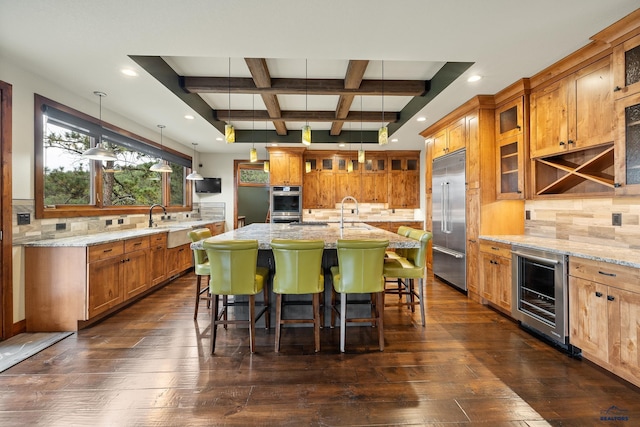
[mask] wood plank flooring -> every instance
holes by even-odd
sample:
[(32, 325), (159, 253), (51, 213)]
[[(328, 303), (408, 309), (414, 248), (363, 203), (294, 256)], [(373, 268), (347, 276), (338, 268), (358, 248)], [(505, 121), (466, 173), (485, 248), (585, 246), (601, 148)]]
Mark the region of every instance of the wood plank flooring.
[[(280, 355), (273, 352), (275, 334), (259, 327), (256, 338), (257, 354), (250, 355), (246, 328), (219, 329), (216, 356), (209, 355), (209, 313), (202, 305), (197, 322), (192, 319), (195, 275), (189, 274), (99, 324), (85, 329), (0, 374), (0, 426), (197, 426), (201, 425), (330, 426), (414, 425), (425, 426), (633, 426), (640, 425), (640, 390), (587, 362), (573, 359), (528, 334), (504, 316), (473, 302), (450, 287), (430, 278), (426, 286), (427, 327), (419, 327), (420, 317), (405, 308), (388, 308), (385, 312), (385, 352), (378, 351), (376, 329), (365, 326), (349, 327), (347, 334), (347, 354), (339, 353), (339, 328), (321, 330), (321, 352), (314, 355), (313, 328), (284, 328)], [(627, 421), (600, 421), (605, 411), (614, 406)]]

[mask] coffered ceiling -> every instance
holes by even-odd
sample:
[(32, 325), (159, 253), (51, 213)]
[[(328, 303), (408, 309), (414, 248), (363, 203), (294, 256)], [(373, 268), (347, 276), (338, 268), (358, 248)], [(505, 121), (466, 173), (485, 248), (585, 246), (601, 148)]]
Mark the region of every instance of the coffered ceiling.
[[(313, 149), (334, 148), (337, 142), (372, 141), (381, 122), (389, 123), (391, 141), (385, 149), (421, 149), (425, 145), (418, 133), (475, 95), (493, 94), (521, 78), (531, 76), (590, 42), (589, 37), (638, 8), (638, 0), (541, 0), (534, 2), (506, 0), (400, 0), (393, 2), (378, 0), (180, 0), (28, 0), (0, 0), (0, 79), (14, 85), (14, 105), (29, 105), (35, 92), (97, 117), (98, 107), (93, 91), (108, 93), (102, 104), (103, 119), (158, 142), (158, 124), (164, 124), (165, 144), (190, 153), (194, 142), (202, 153), (246, 153), (247, 143), (224, 144), (222, 126), (228, 118), (237, 129), (237, 140), (300, 146), (300, 130), (308, 119), (313, 131)], [(29, 144), (30, 135), (17, 135), (18, 144)], [(468, 75), (481, 74), (482, 80), (469, 84)], [(122, 68), (137, 73), (136, 77), (122, 75)], [(14, 117), (14, 122), (27, 120), (31, 117)], [(374, 143), (366, 149), (383, 149)]]

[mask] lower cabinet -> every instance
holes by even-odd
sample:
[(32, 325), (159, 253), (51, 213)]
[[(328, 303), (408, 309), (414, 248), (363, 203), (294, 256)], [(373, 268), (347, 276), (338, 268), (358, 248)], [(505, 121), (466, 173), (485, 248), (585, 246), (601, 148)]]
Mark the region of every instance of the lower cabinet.
[(166, 249), (167, 233), (149, 235), (95, 245), (70, 247), (60, 246), (25, 246), (25, 264), (38, 268), (25, 268), (25, 306), (26, 328), (28, 332), (63, 331), (75, 331), (84, 323), (94, 320), (115, 307), (120, 306), (151, 288), (192, 267), (192, 253), (189, 244), (170, 249)]
[(569, 305), (570, 343), (581, 349), (584, 357), (640, 387), (640, 269), (580, 258), (569, 257)]
[(511, 245), (494, 242), (480, 241), (480, 274), (479, 293), (482, 298), (493, 305), (501, 309), (510, 315), (511, 311), (512, 284), (511, 277)]

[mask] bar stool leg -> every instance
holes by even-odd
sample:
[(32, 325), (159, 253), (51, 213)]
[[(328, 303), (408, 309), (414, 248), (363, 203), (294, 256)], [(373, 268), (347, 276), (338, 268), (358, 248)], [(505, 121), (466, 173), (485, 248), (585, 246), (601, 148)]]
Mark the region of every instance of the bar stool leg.
[(346, 323), (347, 301), (347, 297), (346, 293), (341, 293), (340, 296), (341, 300), (340, 309), (340, 351), (344, 353), (345, 352), (346, 330)]
[(376, 321), (378, 329), (380, 351), (384, 351), (384, 326), (383, 322), (384, 312), (384, 292), (378, 292), (376, 296), (377, 304), (376, 311), (377, 317), (377, 321)]
[(255, 295), (249, 295), (249, 323), (250, 345), (250, 349), (251, 353), (255, 353)]
[(419, 294), (420, 306), (422, 325), (423, 327), (426, 325), (425, 318), (424, 295), (424, 282), (423, 278), (418, 279), (419, 290)]
[(215, 348), (215, 344), (217, 332), (218, 310), (219, 295), (211, 295), (214, 302), (213, 305), (211, 319), (211, 354), (214, 354)]
[(276, 327), (275, 348), (275, 352), (279, 352), (280, 346), (281, 326), (282, 294), (276, 294)]
[(316, 293), (312, 295), (313, 315), (314, 330), (315, 346), (315, 352), (319, 352), (320, 348), (320, 311), (319, 307), (320, 305), (320, 293)]

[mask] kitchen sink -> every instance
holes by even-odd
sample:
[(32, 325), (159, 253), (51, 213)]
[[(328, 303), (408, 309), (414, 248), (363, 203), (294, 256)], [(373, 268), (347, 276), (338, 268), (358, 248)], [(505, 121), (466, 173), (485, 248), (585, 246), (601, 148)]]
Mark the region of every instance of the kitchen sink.
[(191, 239), (189, 238), (188, 233), (192, 228), (184, 225), (180, 226), (176, 225), (166, 226), (161, 226), (157, 228), (168, 228), (169, 230), (167, 234), (167, 248), (172, 248), (186, 244), (191, 243)]

